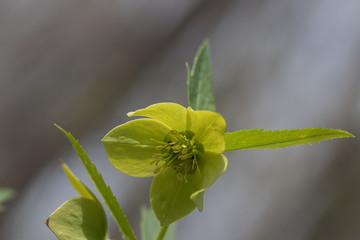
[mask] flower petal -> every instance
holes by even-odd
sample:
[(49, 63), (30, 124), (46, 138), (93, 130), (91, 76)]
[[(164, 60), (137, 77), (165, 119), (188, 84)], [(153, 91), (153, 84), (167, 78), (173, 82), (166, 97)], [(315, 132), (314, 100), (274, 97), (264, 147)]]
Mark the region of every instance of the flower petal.
[(205, 147), (205, 151), (209, 151), (218, 153), (222, 153), (225, 149), (225, 144), (224, 135), (226, 127), (226, 123), (223, 117), (219, 114), (214, 112), (208, 111), (195, 111), (190, 108), (187, 109), (188, 115), (188, 124), (187, 128), (195, 133), (195, 138)]
[(151, 119), (137, 119), (118, 126), (111, 130), (102, 140), (104, 144), (105, 150), (111, 163), (120, 171), (126, 174), (137, 177), (145, 177), (152, 176), (154, 171), (155, 165), (151, 163), (154, 161), (153, 156), (155, 152), (155, 147), (160, 144), (155, 141), (163, 141), (165, 136), (169, 131), (170, 129), (159, 121)]
[(180, 181), (177, 174), (174, 170), (170, 168), (163, 169), (159, 174), (154, 177), (151, 188), (150, 195), (150, 201), (153, 209), (161, 225), (164, 226), (168, 225), (176, 221), (192, 212), (195, 209), (196, 205), (190, 198), (191, 194), (195, 192), (201, 188), (201, 179), (200, 175), (198, 171), (193, 174), (189, 174), (186, 176), (187, 182), (183, 180)]
[(202, 188), (206, 188), (210, 187), (223, 172), (225, 172), (226, 168), (227, 168), (228, 162), (227, 158), (222, 154), (211, 152), (205, 152), (202, 157), (198, 159), (198, 165), (200, 172), (202, 180)]
[(162, 169), (160, 173), (154, 177), (150, 193), (150, 199), (152, 207), (162, 226), (168, 225), (175, 221), (176, 221), (192, 212), (197, 207), (201, 212), (203, 207), (203, 198), (205, 190), (226, 170), (227, 164), (227, 160), (225, 156), (221, 154), (210, 152), (205, 152), (198, 164), (199, 170), (192, 174), (186, 175), (186, 183), (184, 180), (180, 181), (177, 174), (173, 169), (169, 168)]
[(203, 200), (204, 194), (206, 189), (201, 189), (197, 191), (192, 194), (191, 193), (190, 199), (193, 200), (196, 205), (196, 206), (201, 213), (203, 210)]
[(128, 115), (129, 117), (136, 116), (140, 116), (152, 118), (157, 120), (168, 126), (170, 129), (174, 129), (178, 131), (182, 131), (186, 130), (186, 119), (187, 117), (186, 108), (178, 104), (174, 103), (158, 103), (149, 106), (146, 108), (138, 110), (134, 112), (129, 112)]
[(199, 160), (198, 165), (202, 183), (202, 189), (199, 190), (191, 194), (190, 198), (194, 201), (199, 211), (202, 212), (203, 208), (203, 199), (206, 188), (210, 187), (222, 173), (226, 170), (228, 162), (227, 158), (221, 154), (210, 152), (205, 152), (203, 156)]

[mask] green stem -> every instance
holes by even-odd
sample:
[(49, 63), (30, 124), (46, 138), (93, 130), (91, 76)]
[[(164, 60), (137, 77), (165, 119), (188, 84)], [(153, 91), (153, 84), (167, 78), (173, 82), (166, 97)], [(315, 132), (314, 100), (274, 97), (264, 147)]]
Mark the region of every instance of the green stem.
[(164, 237), (168, 228), (168, 224), (167, 226), (162, 226), (159, 232), (156, 240), (163, 240)]

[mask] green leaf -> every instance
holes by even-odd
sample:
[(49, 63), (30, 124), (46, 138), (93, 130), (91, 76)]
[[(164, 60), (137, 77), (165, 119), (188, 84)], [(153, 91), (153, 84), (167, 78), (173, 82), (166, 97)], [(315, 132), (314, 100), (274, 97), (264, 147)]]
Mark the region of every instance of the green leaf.
[(54, 125), (61, 130), (68, 138), (72, 144), (89, 175), (89, 176), (94, 183), (97, 189), (102, 196), (104, 200), (112, 215), (117, 223), (122, 234), (124, 239), (136, 240), (135, 236), (129, 224), (127, 219), (124, 214), (109, 186), (107, 186), (103, 179), (101, 175), (96, 168), (96, 167), (91, 161), (87, 154), (82, 148), (78, 141), (73, 137), (71, 133), (67, 132), (56, 124)]
[(103, 240), (106, 238), (107, 226), (107, 222), (104, 210), (100, 203), (96, 200), (87, 198), (79, 197), (81, 198), (74, 198), (67, 201), (51, 214), (45, 223), (54, 233), (60, 240)]
[[(160, 230), (160, 224), (151, 208), (147, 209), (146, 207), (142, 207), (141, 210), (141, 219), (140, 226), (141, 236), (141, 240), (156, 240), (157, 235)], [(176, 227), (176, 223), (172, 224), (171, 224), (167, 230), (164, 240), (173, 240), (175, 235)]]
[(186, 62), (186, 65), (188, 78), (187, 82), (188, 88), (188, 95), (189, 105), (192, 109), (197, 110), (204, 110), (215, 111), (215, 103), (213, 94), (212, 90), (211, 77), (212, 79), (209, 52), (209, 47), (208, 40), (204, 40), (198, 50), (193, 63), (192, 69), (190, 72), (189, 66)]
[(70, 169), (65, 163), (61, 162), (61, 164), (70, 182), (74, 188), (82, 197), (91, 199), (96, 200), (98, 200), (97, 199), (91, 191), (75, 176)]
[(3, 203), (11, 199), (15, 196), (15, 191), (13, 189), (7, 188), (0, 188), (0, 212), (4, 210), (5, 208), (5, 206), (3, 206)]
[(354, 137), (353, 135), (345, 131), (337, 129), (311, 128), (304, 129), (281, 130), (271, 131), (265, 131), (262, 129), (241, 130), (236, 132), (229, 133), (225, 133), (225, 145), (226, 143), (225, 151), (228, 151), (244, 149), (269, 149), (284, 148), (286, 147), (317, 142), (334, 138)]

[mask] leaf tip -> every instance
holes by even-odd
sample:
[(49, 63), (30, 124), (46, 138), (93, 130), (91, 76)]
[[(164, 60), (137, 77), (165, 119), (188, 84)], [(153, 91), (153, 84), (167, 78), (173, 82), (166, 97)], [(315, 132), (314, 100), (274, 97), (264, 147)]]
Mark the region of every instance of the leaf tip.
[(56, 123), (53, 123), (54, 126), (59, 129), (63, 129)]
[(133, 117), (135, 113), (134, 111), (130, 111), (132, 112), (128, 112), (127, 115), (129, 117)]
[(54, 126), (64, 133), (66, 136), (67, 134), (66, 130), (59, 126), (58, 124), (54, 123)]
[(49, 226), (49, 218), (51, 217), (48, 217), (44, 222), (44, 223), (48, 228)]
[(204, 38), (204, 39), (201, 45), (203, 47), (207, 47), (209, 44), (209, 38)]
[[(333, 137), (336, 138), (353, 138), (357, 137), (349, 132), (339, 129), (329, 129), (327, 130), (332, 130), (339, 134), (337, 137)], [(326, 130), (325, 128), (324, 130)]]
[(351, 133), (346, 131), (341, 131), (344, 133), (345, 137), (355, 138), (356, 136)]
[(63, 169), (67, 168), (68, 167), (66, 163), (61, 159), (59, 159), (59, 161)]
[(62, 167), (65, 172), (67, 171), (65, 170), (70, 170), (70, 169), (66, 163), (60, 159), (61, 160), (59, 160)]

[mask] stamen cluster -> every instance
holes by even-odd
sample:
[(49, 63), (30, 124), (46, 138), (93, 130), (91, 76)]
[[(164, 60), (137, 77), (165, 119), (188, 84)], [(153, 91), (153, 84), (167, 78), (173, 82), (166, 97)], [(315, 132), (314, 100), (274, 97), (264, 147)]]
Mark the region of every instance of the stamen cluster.
[(162, 144), (158, 146), (155, 149), (161, 152), (154, 155), (155, 163), (157, 167), (154, 172), (156, 174), (160, 172), (161, 168), (171, 167), (175, 170), (178, 175), (179, 180), (186, 180), (186, 175), (195, 173), (197, 168), (197, 163), (199, 155), (203, 153), (204, 149), (201, 143), (194, 138), (194, 133), (189, 130), (179, 132), (175, 130), (170, 130), (166, 135), (163, 142), (158, 142)]

